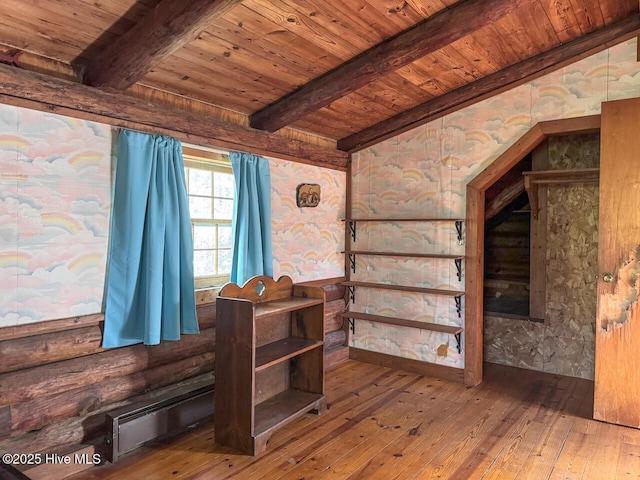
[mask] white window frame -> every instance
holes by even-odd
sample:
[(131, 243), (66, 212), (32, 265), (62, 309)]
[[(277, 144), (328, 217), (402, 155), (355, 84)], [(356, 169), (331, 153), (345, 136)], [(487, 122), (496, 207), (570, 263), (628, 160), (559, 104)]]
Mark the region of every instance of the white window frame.
[[(183, 146), (183, 158), (185, 168), (194, 168), (229, 174), (233, 174), (229, 158), (227, 154), (219, 153), (193, 147)], [(225, 274), (202, 276), (195, 277), (195, 288), (197, 289), (220, 286), (229, 281), (230, 276), (230, 272)], [(191, 218), (192, 232), (192, 237), (194, 234), (194, 227), (198, 225), (231, 225), (232, 219), (205, 219)], [(186, 173), (187, 193), (189, 196), (189, 183), (188, 174)], [(211, 202), (220, 197), (210, 196), (204, 198), (211, 198)], [(218, 260), (217, 256), (219, 249), (216, 248), (216, 266)], [(198, 250), (194, 248), (194, 254)]]

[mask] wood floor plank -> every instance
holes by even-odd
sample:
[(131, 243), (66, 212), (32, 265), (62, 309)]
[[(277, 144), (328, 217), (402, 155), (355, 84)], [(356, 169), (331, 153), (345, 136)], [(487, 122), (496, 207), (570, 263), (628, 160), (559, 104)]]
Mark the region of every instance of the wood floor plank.
[[(548, 412), (558, 412), (567, 398), (567, 391), (575, 387), (576, 381), (568, 377), (559, 377), (556, 382), (550, 382), (537, 388), (536, 397), (528, 398), (520, 405), (522, 410), (519, 420), (506, 441), (493, 438), (492, 441), (480, 443), (476, 452), (468, 452), (467, 456), (469, 460), (451, 474), (452, 478), (467, 478), (485, 472), (483, 479), (496, 479), (505, 480), (511, 478), (517, 478), (518, 471), (537, 443), (545, 428), (542, 419), (549, 421)], [(496, 431), (493, 435), (501, 433)]]
[(366, 423), (371, 416), (376, 415), (379, 411), (390, 403), (395, 401), (402, 393), (405, 389), (409, 388), (414, 384), (420, 381), (421, 377), (412, 374), (405, 377), (402, 383), (397, 384), (396, 388), (392, 388), (369, 403), (365, 409), (351, 411), (349, 416), (326, 425), (331, 428), (320, 428), (318, 434), (314, 436), (314, 441), (310, 442), (306, 442), (304, 448), (297, 453), (294, 458), (295, 462), (287, 461), (275, 466), (275, 468), (267, 470), (265, 469), (261, 470), (259, 475), (252, 475), (251, 478), (262, 479), (282, 478), (282, 473), (287, 473), (294, 469), (298, 464), (312, 457), (321, 447), (350, 432), (361, 427), (362, 423)]
[(405, 391), (392, 403), (384, 407), (379, 413), (362, 423), (361, 428), (355, 429), (320, 448), (313, 456), (297, 466), (294, 471), (297, 476), (306, 480), (321, 478), (339, 479), (350, 473), (358, 461), (365, 462), (370, 456), (372, 451), (379, 451), (387, 446), (400, 436), (409, 435), (416, 427), (407, 428), (407, 425), (423, 425), (425, 417), (432, 416), (433, 411), (443, 411), (449, 401), (450, 390), (455, 387), (453, 383), (437, 382), (430, 378), (422, 378), (419, 384), (414, 385), (424, 396), (424, 404), (414, 402), (415, 392), (409, 390)]
[[(349, 478), (373, 480), (378, 479), (401, 478), (422, 467), (439, 451), (447, 436), (469, 425), (470, 417), (462, 414), (464, 405), (473, 404), (475, 408), (482, 404), (481, 410), (498, 400), (501, 395), (484, 386), (480, 388), (466, 390), (467, 395), (459, 394), (451, 403), (449, 410), (432, 417), (433, 422), (423, 426), (413, 435), (404, 436), (392, 445), (375, 455), (364, 465)], [(505, 380), (510, 381), (516, 374), (516, 370), (505, 370)]]
[(593, 382), (509, 367), (485, 364), (483, 384), (473, 388), (454, 383), (350, 360), (327, 374), (326, 386), (329, 408), (320, 416), (308, 414), (277, 431), (270, 440), (265, 452), (256, 457), (242, 455), (214, 443), (214, 425), (209, 422), (179, 436), (147, 445), (125, 456), (115, 464), (94, 468), (69, 478), (77, 480), (114, 480), (124, 478), (198, 480), (218, 479), (284, 480), (429, 479), (536, 480), (562, 478), (589, 480), (640, 478), (640, 430), (598, 422), (591, 419), (593, 404)]
[[(595, 424), (596, 426), (590, 438), (590, 442), (588, 452), (588, 460), (585, 464), (582, 478), (587, 478), (616, 479), (621, 477), (616, 477), (617, 463), (620, 455), (620, 451), (622, 443), (620, 434), (623, 427), (615, 426), (599, 422)], [(593, 455), (596, 450), (598, 455)]]
[(640, 445), (627, 443), (623, 441), (620, 446), (620, 449), (616, 467), (616, 473), (615, 478), (636, 479), (640, 478)]
[(562, 451), (568, 436), (579, 415), (587, 415), (586, 405), (592, 408), (593, 388), (593, 383), (585, 381), (575, 382), (575, 389), (567, 392), (568, 397), (565, 404), (558, 410), (550, 410), (544, 415), (537, 416), (535, 421), (543, 427), (543, 432), (531, 453), (525, 460), (517, 474), (518, 480), (537, 480), (549, 478), (558, 457)]

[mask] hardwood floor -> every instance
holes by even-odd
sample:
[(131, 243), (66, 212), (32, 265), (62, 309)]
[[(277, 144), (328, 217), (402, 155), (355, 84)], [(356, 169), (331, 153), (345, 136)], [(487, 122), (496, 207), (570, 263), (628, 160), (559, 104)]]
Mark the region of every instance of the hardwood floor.
[(320, 416), (308, 415), (279, 431), (271, 439), (265, 453), (256, 457), (235, 454), (232, 450), (214, 444), (213, 424), (206, 424), (178, 438), (139, 449), (113, 465), (102, 466), (72, 477), (76, 479), (321, 479), (507, 479), (615, 479), (640, 478), (640, 430), (591, 421), (594, 382), (485, 363), (484, 383), (475, 388), (353, 361), (349, 361), (327, 375), (328, 410)]

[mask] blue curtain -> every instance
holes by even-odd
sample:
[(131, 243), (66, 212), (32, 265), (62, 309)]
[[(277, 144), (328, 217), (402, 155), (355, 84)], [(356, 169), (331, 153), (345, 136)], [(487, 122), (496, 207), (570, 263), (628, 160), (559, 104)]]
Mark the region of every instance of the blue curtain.
[(166, 136), (146, 134), (124, 130), (119, 134), (109, 253), (103, 347), (117, 347), (143, 342), (149, 345), (159, 344), (161, 340), (178, 340), (181, 333), (199, 333), (196, 314), (193, 267), (193, 244), (181, 146), (179, 141)]
[(232, 222), (233, 240), (233, 256), (230, 280), (240, 285), (250, 278), (256, 275), (262, 275), (273, 276), (273, 268), (271, 234), (271, 189), (269, 167), (267, 159), (247, 153), (231, 152), (230, 157), (235, 183), (234, 213)]

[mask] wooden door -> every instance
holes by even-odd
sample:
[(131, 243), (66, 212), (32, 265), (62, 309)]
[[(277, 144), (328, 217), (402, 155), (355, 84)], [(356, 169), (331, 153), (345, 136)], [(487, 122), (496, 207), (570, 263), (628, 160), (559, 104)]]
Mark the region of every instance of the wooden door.
[(640, 277), (640, 147), (640, 98), (604, 103), (602, 107), (598, 260), (599, 264), (598, 293), (598, 304), (596, 324), (594, 418), (608, 422), (640, 428)]

